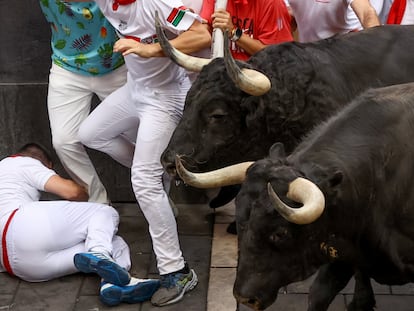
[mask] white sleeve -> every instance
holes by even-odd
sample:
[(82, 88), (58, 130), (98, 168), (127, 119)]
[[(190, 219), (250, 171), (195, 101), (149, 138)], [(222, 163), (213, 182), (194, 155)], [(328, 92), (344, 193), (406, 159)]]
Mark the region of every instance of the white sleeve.
[(369, 0), (369, 1), (376, 11), (378, 16), (380, 16), (383, 9), (384, 4), (384, 0)]
[(202, 22), (201, 17), (197, 14), (185, 9), (184, 3), (180, 0), (160, 0), (158, 1), (154, 1), (155, 5), (159, 7), (155, 9), (157, 10), (161, 21), (165, 27), (175, 34), (179, 34), (189, 29), (195, 20)]
[(48, 168), (42, 164), (39, 160), (32, 158), (29, 159), (27, 167), (23, 171), (27, 183), (33, 187), (41, 191), (45, 191), (44, 190), (45, 185), (51, 176), (57, 175), (55, 171)]

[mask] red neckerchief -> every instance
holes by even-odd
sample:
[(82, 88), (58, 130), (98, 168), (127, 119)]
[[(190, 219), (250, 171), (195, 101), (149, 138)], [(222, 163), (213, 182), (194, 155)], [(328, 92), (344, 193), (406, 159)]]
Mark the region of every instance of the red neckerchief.
[(389, 14), (387, 20), (387, 24), (400, 24), (404, 15), (405, 10), (406, 6), (406, 0), (394, 0), (390, 9)]
[(246, 0), (235, 0), (235, 2), (234, 0), (235, 4), (239, 4), (246, 5), (248, 4), (248, 1)]
[(113, 6), (112, 4), (113, 11), (116, 11), (118, 9), (119, 5), (127, 5), (135, 2), (137, 0), (113, 0)]

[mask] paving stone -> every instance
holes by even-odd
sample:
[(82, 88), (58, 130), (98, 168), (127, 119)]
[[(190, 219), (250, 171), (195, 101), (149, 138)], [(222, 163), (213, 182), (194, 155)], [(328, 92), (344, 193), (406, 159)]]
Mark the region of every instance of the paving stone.
[(78, 276), (81, 281), (81, 284), (79, 292), (79, 296), (98, 296), (99, 294), (101, 280), (99, 276), (94, 274), (87, 274), (79, 273)]
[(214, 216), (214, 211), (205, 204), (175, 204), (179, 212), (177, 220), (178, 231), (180, 235), (211, 235)]
[[(374, 292), (376, 294), (390, 294), (391, 292), (390, 286), (386, 285), (383, 285), (378, 283), (373, 280), (371, 280), (371, 284)], [(352, 278), (347, 285), (340, 293), (345, 294), (350, 294), (354, 293), (355, 281), (355, 280), (356, 279)]]
[(123, 303), (117, 306), (113, 307), (107, 306), (102, 303), (99, 299), (99, 296), (94, 296), (90, 295), (92, 296), (80, 296), (77, 301), (75, 306), (74, 311), (105, 311), (109, 310), (114, 311), (140, 311), (141, 309), (141, 304), (125, 304)]
[(71, 275), (65, 277), (46, 282), (35, 283), (21, 282), (17, 290), (15, 298), (13, 302), (13, 310), (36, 311), (50, 310), (69, 311), (73, 310), (82, 280), (76, 275)]
[(233, 285), (235, 280), (236, 274), (236, 268), (222, 268), (212, 267), (210, 271), (209, 286), (208, 296), (207, 301), (208, 311), (219, 311), (236, 310), (237, 303), (233, 295)]
[[(395, 294), (404, 295), (414, 295), (414, 285), (413, 283), (409, 283), (409, 284), (398, 286), (391, 286), (391, 293)], [(414, 311), (414, 306), (413, 309)]]
[(215, 210), (215, 224), (228, 224), (234, 221), (235, 219), (235, 201), (233, 200), (231, 201), (225, 205), (216, 209)]
[(13, 306), (13, 301), (14, 295), (8, 294), (0, 294), (0, 310), (12, 310)]
[(194, 188), (181, 183), (177, 186), (174, 181), (171, 184), (170, 192), (169, 193), (172, 200), (177, 204), (204, 204), (209, 202), (208, 193), (210, 192), (207, 190)]
[(121, 217), (124, 216), (134, 216), (142, 218), (143, 217), (142, 212), (139, 207), (139, 205), (135, 202), (130, 202), (120, 203), (116, 202), (112, 204), (113, 206), (118, 212)]
[(18, 278), (14, 277), (11, 276), (6, 273), (0, 273), (0, 295), (10, 294), (14, 294), (20, 282)]
[(413, 311), (414, 309), (414, 297), (412, 296), (400, 295), (376, 295), (376, 299), (377, 305), (376, 311)]
[(303, 311), (307, 309), (307, 295), (301, 294), (279, 294), (277, 299), (276, 302), (271, 305), (267, 310), (272, 311), (280, 310), (287, 311)]
[(119, 235), (127, 242), (130, 247), (132, 253), (152, 253), (152, 244), (149, 233), (148, 228), (148, 224), (143, 216), (139, 217), (135, 216), (121, 216), (119, 230)]
[[(375, 296), (376, 302), (376, 306), (375, 311), (414, 311), (414, 296), (400, 295), (383, 295), (379, 294)], [(346, 303), (349, 304), (352, 300), (353, 295), (345, 295)]]
[(290, 284), (286, 287), (286, 292), (289, 293), (309, 293), (310, 287), (312, 284), (316, 276), (316, 274), (315, 274), (303, 281)]
[(211, 267), (222, 267), (233, 268), (237, 267), (237, 236), (230, 234), (226, 232), (227, 224), (215, 224), (214, 227), (214, 235), (212, 249), (212, 258)]

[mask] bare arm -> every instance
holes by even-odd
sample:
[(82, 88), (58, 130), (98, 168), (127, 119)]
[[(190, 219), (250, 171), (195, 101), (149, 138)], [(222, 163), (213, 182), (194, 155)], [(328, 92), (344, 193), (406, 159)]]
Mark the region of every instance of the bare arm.
[(87, 192), (85, 188), (79, 185), (72, 180), (63, 178), (58, 175), (54, 175), (49, 178), (45, 185), (45, 191), (57, 195), (62, 198), (67, 200), (74, 201), (87, 201), (89, 197)]
[[(226, 10), (222, 9), (218, 9), (213, 13), (212, 18), (212, 24), (213, 28), (220, 28), (224, 33), (227, 29), (229, 32), (229, 36), (231, 36), (231, 33), (235, 26), (233, 25), (230, 14)], [(261, 40), (254, 39), (248, 36), (243, 33), (239, 40), (236, 41), (237, 46), (241, 47), (247, 54), (252, 55), (267, 46), (260, 41)]]
[(369, 0), (354, 0), (351, 4), (351, 6), (357, 16), (363, 27), (363, 28), (367, 28), (380, 25), (381, 24), (377, 14), (374, 8), (370, 3)]
[[(201, 50), (207, 48), (211, 45), (211, 37), (206, 24), (203, 24), (198, 21), (195, 21), (190, 28), (173, 39), (169, 41), (175, 48), (186, 54), (190, 54)], [(114, 44), (114, 52), (121, 52), (124, 56), (133, 53), (145, 58), (154, 57), (160, 57), (165, 56), (159, 43), (148, 44), (144, 44), (131, 39), (120, 39)]]

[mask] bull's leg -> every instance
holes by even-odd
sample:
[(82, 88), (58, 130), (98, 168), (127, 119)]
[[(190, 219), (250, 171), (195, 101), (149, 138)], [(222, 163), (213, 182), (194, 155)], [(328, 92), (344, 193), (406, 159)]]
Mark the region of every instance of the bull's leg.
[(327, 310), (330, 304), (338, 293), (345, 287), (353, 275), (354, 274), (354, 270), (352, 266), (341, 262), (334, 262), (321, 267), (316, 278), (311, 287), (308, 299), (308, 311), (323, 311)]
[(353, 299), (346, 310), (351, 311), (370, 311), (374, 310), (375, 304), (375, 299), (373, 291), (371, 284), (370, 278), (358, 270), (355, 274), (355, 286)]

